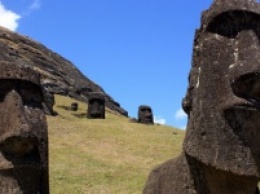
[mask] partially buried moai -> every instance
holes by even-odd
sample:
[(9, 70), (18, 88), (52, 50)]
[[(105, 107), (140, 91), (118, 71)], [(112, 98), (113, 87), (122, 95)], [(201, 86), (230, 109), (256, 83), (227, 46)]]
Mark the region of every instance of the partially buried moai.
[(104, 94), (100, 92), (90, 92), (88, 96), (88, 107), (87, 118), (94, 119), (105, 119), (105, 101)]
[(78, 103), (76, 102), (75, 102), (71, 103), (71, 105), (70, 110), (75, 111), (79, 110), (78, 109)]
[(0, 62), (0, 194), (49, 194), (48, 165), (48, 142), (47, 125), (44, 112), (42, 107), (43, 97), (43, 92), (40, 84), (39, 75), (29, 67), (25, 66), (21, 66), (11, 62)]
[(140, 107), (139, 105), (138, 112), (138, 121), (139, 123), (148, 124), (154, 124), (153, 115), (153, 113), (151, 107), (146, 105), (141, 105)]
[(200, 30), (196, 31), (193, 54), (193, 62), (189, 78), (189, 87), (186, 96), (183, 101), (183, 108), (189, 116), (187, 130), (181, 155), (177, 158), (166, 162), (152, 171), (146, 183), (143, 193), (148, 194), (167, 194), (171, 193), (180, 194), (258, 194), (257, 184), (260, 179), (260, 76), (260, 6), (255, 0), (215, 0), (209, 10), (203, 12)]

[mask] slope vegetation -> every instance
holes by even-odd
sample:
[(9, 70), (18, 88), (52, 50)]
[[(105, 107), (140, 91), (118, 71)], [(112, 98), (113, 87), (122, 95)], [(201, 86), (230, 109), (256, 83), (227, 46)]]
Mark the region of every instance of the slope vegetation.
[(49, 131), (50, 171), (50, 179), (51, 193), (58, 194), (85, 194), (89, 193), (94, 194), (137, 193), (141, 193), (145, 181), (151, 169), (168, 159), (175, 157), (180, 153), (181, 146), (184, 135), (184, 132), (168, 126), (158, 125), (153, 126), (134, 123), (129, 122), (128, 118), (122, 116), (112, 111), (107, 109), (105, 120), (92, 120), (86, 118), (86, 113), (87, 105), (79, 101), (79, 110), (76, 112), (66, 110), (61, 106), (68, 106), (76, 100), (66, 97), (55, 95), (56, 104), (54, 109), (60, 114), (54, 117), (47, 116)]

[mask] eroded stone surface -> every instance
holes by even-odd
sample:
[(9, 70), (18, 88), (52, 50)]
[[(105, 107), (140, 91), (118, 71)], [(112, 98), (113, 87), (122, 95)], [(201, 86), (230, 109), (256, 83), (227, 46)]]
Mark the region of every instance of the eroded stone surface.
[(43, 92), (40, 83), (39, 75), (29, 67), (19, 65), (15, 63), (5, 62), (0, 62), (0, 138), (0, 193), (7, 194), (49, 194), (48, 165), (48, 142), (47, 125), (44, 112), (42, 106), (43, 100)]
[(257, 183), (260, 178), (259, 168), (260, 162), (260, 86), (260, 6), (255, 0), (215, 0), (209, 10), (202, 13), (201, 27), (196, 31), (193, 50), (193, 62), (189, 77), (189, 86), (187, 94), (182, 103), (184, 111), (189, 115), (187, 130), (183, 146), (183, 153), (178, 159), (164, 164), (153, 170), (145, 186), (144, 193), (177, 193), (234, 194), (253, 194), (257, 193)]

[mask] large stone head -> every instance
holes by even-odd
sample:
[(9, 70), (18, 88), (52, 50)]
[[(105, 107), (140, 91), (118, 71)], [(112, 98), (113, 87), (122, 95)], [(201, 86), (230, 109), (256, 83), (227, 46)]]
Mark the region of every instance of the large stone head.
[(39, 80), (39, 75), (34, 71), (28, 67), (24, 66), (20, 66), (15, 63), (7, 62), (0, 62), (0, 193), (12, 194), (17, 193), (35, 193), (48, 194), (49, 192), (48, 177), (48, 147), (47, 126), (43, 109), (42, 110), (43, 95)]
[(183, 101), (183, 107), (189, 116), (188, 127), (184, 144), (184, 149), (188, 154), (206, 164), (221, 170), (229, 171), (240, 175), (259, 176), (260, 154), (260, 5), (253, 0), (215, 0), (212, 5), (211, 8), (203, 13), (200, 29), (196, 32), (194, 44), (193, 57), (193, 63), (189, 78), (189, 86), (187, 94)]
[(153, 115), (153, 113), (151, 107), (146, 105), (141, 105), (140, 107), (139, 105), (138, 112), (138, 121), (139, 123), (148, 124), (154, 124)]
[(97, 118), (101, 119), (105, 119), (105, 101), (104, 94), (99, 92), (90, 92), (88, 96), (88, 110), (87, 117), (93, 119)]

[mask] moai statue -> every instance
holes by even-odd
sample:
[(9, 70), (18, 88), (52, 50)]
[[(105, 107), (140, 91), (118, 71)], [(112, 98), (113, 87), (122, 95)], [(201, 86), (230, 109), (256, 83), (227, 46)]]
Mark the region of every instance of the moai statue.
[(148, 124), (154, 124), (153, 115), (152, 110), (150, 106), (142, 105), (140, 107), (139, 105), (138, 112), (138, 121), (139, 123)]
[(70, 110), (75, 111), (79, 110), (78, 109), (78, 103), (76, 102), (75, 102), (71, 103), (71, 105)]
[(187, 132), (184, 141), (182, 154), (177, 158), (166, 162), (152, 171), (143, 190), (143, 194), (167, 194), (171, 193), (178, 194), (258, 194), (257, 184), (260, 179), (260, 87), (260, 6), (255, 0), (215, 0), (209, 10), (203, 12), (200, 30), (196, 32), (193, 51), (193, 62), (189, 79), (189, 86), (186, 97), (183, 101), (183, 107), (189, 116)]
[(29, 67), (25, 66), (20, 66), (15, 63), (2, 61), (0, 64), (0, 133), (0, 194), (49, 194), (48, 165), (48, 142), (47, 125), (44, 112), (42, 107), (43, 97), (43, 92), (40, 84), (39, 75)]
[(88, 96), (88, 107), (87, 118), (94, 119), (105, 119), (105, 99), (103, 93), (97, 92), (90, 92)]
[(129, 122), (134, 123), (138, 123), (138, 120), (135, 118), (129, 118)]

